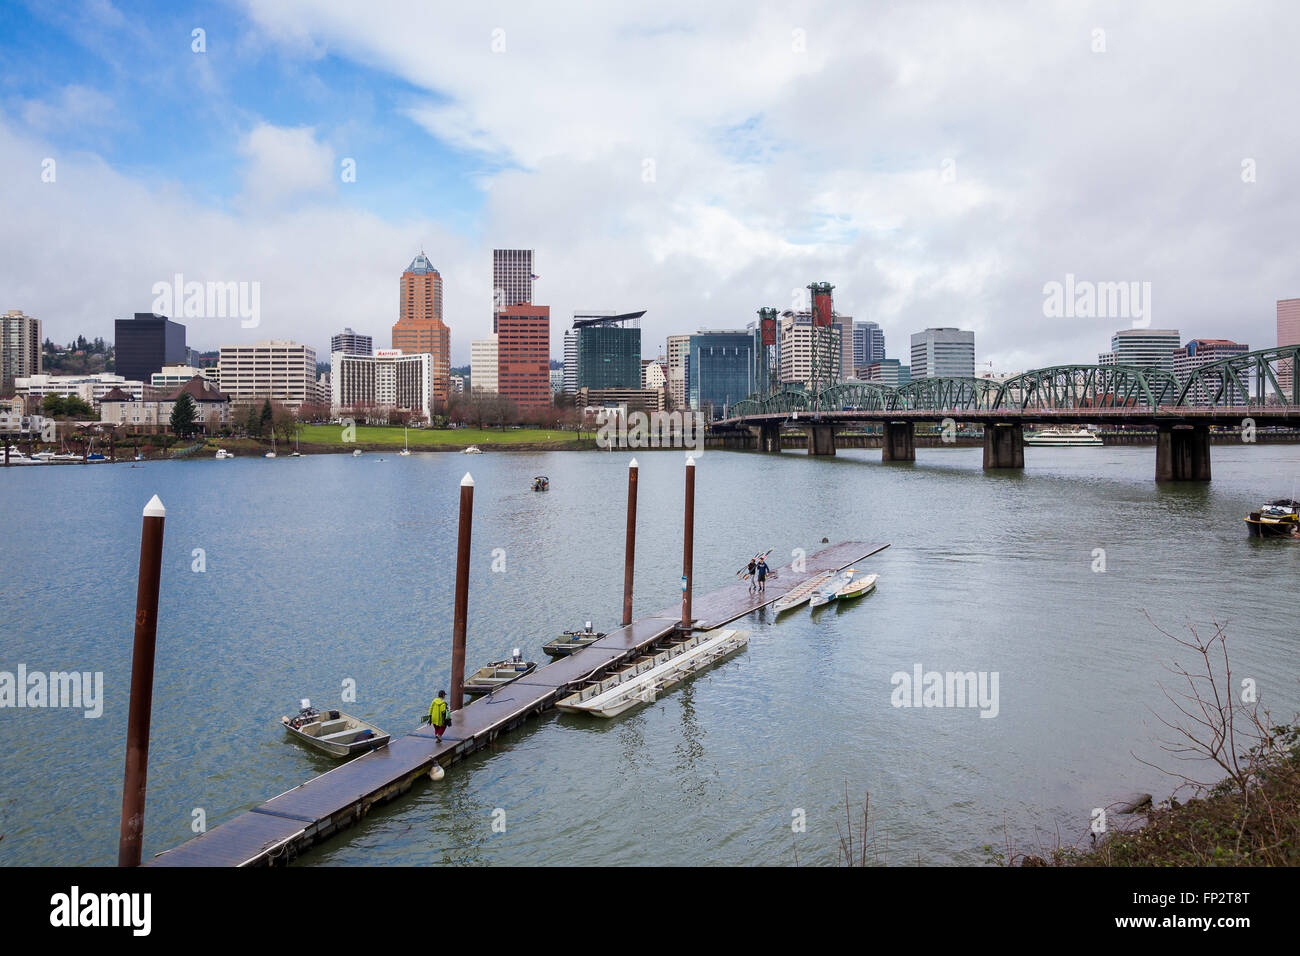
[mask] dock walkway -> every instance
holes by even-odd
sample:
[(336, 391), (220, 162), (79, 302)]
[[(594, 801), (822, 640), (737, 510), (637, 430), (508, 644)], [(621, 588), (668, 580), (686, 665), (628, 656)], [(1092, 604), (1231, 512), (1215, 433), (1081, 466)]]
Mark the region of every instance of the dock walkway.
[[(495, 694), (479, 698), (454, 713), (453, 723), (439, 744), (427, 725), (273, 798), (168, 851), (158, 854), (148, 866), (248, 866), (284, 864), (307, 848), (361, 820), (371, 808), (403, 793), (436, 762), (446, 767), (552, 707), (556, 701), (635, 657), (645, 648), (673, 633), (680, 621), (681, 606), (674, 606), (611, 632), (588, 647), (546, 665)], [(806, 579), (822, 571), (838, 571), (885, 549), (888, 545), (845, 541), (807, 556), (801, 572), (788, 565), (779, 569), (763, 595), (751, 594), (744, 581), (692, 599), (696, 630), (711, 630), (766, 606)]]

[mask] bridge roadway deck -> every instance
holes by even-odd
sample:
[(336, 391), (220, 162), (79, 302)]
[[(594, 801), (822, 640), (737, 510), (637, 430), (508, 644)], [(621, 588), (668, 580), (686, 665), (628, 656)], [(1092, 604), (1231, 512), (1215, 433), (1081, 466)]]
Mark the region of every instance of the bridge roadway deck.
[(1217, 425), (1240, 426), (1244, 418), (1251, 418), (1258, 426), (1275, 425), (1300, 425), (1300, 406), (1239, 405), (1211, 407), (1183, 406), (1160, 406), (1153, 410), (1147, 408), (1107, 407), (996, 409), (966, 408), (928, 410), (924, 409), (840, 409), (815, 412), (810, 410), (767, 412), (724, 419), (714, 423), (712, 428), (721, 428), (781, 424), (791, 427), (832, 424), (895, 422), (935, 422), (948, 418), (965, 423), (998, 424), (1095, 424), (1106, 423), (1118, 425)]
[[(428, 726), (394, 739), (388, 745), (357, 758), (242, 813), (199, 836), (156, 856), (148, 866), (253, 866), (285, 863), (312, 845), (362, 819), (372, 806), (397, 798), (437, 762), (445, 768), (553, 706), (555, 701), (637, 655), (642, 649), (675, 632), (682, 613), (679, 604), (611, 632), (585, 649), (541, 667), (525, 678), (456, 711), (450, 728), (439, 744)], [(822, 571), (843, 569), (884, 549), (889, 545), (845, 541), (807, 556), (803, 571), (781, 567), (763, 595), (752, 595), (744, 581), (692, 599), (696, 630), (720, 627), (770, 603), (812, 575)]]

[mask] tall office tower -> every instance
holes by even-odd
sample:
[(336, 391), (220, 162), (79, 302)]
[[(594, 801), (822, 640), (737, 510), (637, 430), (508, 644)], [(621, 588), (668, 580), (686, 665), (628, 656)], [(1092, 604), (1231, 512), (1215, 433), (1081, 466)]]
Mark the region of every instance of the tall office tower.
[(0, 319), (0, 396), (11, 394), (16, 378), (42, 374), (42, 341), (40, 320), (27, 316), (20, 310), (9, 310)]
[(219, 368), (221, 387), (233, 403), (258, 402), (268, 399), (295, 408), (307, 403), (323, 403), (328, 399), (316, 372), (316, 353), (310, 347), (287, 340), (263, 340), (251, 345), (221, 346)]
[[(1174, 351), (1172, 359), (1174, 375), (1185, 385), (1195, 371), (1201, 366), (1250, 351), (1250, 346), (1223, 339), (1194, 339)], [(1246, 405), (1249, 397), (1243, 389), (1235, 384), (1229, 384), (1220, 400), (1225, 404)], [(1211, 400), (1211, 393), (1202, 382), (1189, 392), (1188, 398), (1193, 405), (1209, 405)]]
[(579, 332), (575, 329), (565, 330), (564, 337), (564, 359), (562, 380), (563, 384), (562, 388), (565, 393), (573, 395), (577, 393), (577, 365)]
[(912, 380), (929, 377), (974, 377), (974, 359), (975, 355), (974, 332), (950, 327), (933, 327), (911, 335), (911, 358), (910, 375)]
[(1111, 351), (1099, 354), (1098, 365), (1127, 365), (1158, 368), (1173, 372), (1173, 352), (1180, 347), (1180, 332), (1176, 329), (1123, 329), (1114, 333), (1111, 342)]
[(363, 335), (356, 333), (350, 328), (346, 328), (331, 337), (331, 354), (335, 352), (341, 352), (352, 355), (373, 355), (373, 340), (371, 336)]
[(760, 340), (753, 330), (734, 330), (712, 331), (702, 330), (689, 338), (689, 402), (691, 410), (703, 412), (710, 418), (721, 418), (729, 406), (748, 397), (758, 390), (758, 371), (762, 364)]
[(668, 365), (667, 374), (667, 389), (674, 408), (683, 409), (687, 407), (688, 387), (687, 379), (688, 373), (687, 369), (691, 335), (673, 335), (667, 337), (666, 344)]
[(853, 363), (854, 369), (885, 360), (885, 341), (884, 334), (879, 325), (872, 321), (855, 321), (853, 325)]
[[(1300, 297), (1276, 301), (1277, 347), (1300, 345)], [(1290, 401), (1293, 388), (1293, 378), (1294, 372), (1291, 360), (1281, 360), (1278, 367), (1278, 383), (1286, 394), (1284, 401)]]
[(496, 313), (498, 349), (498, 393), (510, 399), (521, 409), (548, 407), (551, 403), (549, 369), (549, 306), (529, 304), (516, 304)]
[(428, 353), (432, 360), (432, 379), (435, 408), (444, 407), (448, 399), (450, 384), (450, 333), (442, 318), (443, 312), (442, 278), (422, 251), (402, 274), (400, 281), (400, 308), (398, 321), (392, 328), (391, 347), (406, 354)]
[(895, 387), (905, 384), (910, 381), (910, 367), (902, 365), (899, 359), (881, 359), (856, 370), (856, 377), (862, 381), (875, 382)]
[(150, 381), (153, 373), (161, 370), (163, 366), (185, 364), (187, 355), (185, 340), (186, 331), (184, 326), (163, 316), (152, 313), (135, 313), (133, 319), (119, 319), (115, 321), (115, 371), (128, 380)]
[(599, 312), (574, 313), (574, 330), (577, 334), (576, 384), (578, 389), (641, 389), (641, 339), (640, 318), (646, 313), (642, 311), (629, 313)]
[(507, 249), (493, 249), (493, 304), (494, 314), (516, 304), (530, 304), (532, 300), (533, 264), (533, 250)]
[[(851, 365), (852, 357), (851, 348), (840, 349), (847, 329), (841, 323), (831, 323), (828, 332), (815, 333), (812, 313), (785, 311), (778, 320), (778, 357), (780, 381), (811, 387), (814, 370), (814, 346), (821, 352), (816, 363), (824, 376), (829, 368), (842, 367), (845, 360)], [(845, 374), (842, 370), (839, 376), (840, 380), (854, 375), (850, 367)]]
[(471, 341), (471, 359), (470, 388), (473, 393), (495, 394), (498, 390), (498, 334), (487, 338)]

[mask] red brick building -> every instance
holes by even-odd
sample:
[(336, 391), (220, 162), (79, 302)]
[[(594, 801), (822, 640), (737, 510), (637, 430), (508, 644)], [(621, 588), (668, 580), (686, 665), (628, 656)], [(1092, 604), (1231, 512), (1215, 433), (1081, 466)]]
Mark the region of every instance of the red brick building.
[(551, 402), (549, 367), (549, 306), (524, 303), (509, 306), (494, 314), (498, 346), (498, 393), (512, 400), (520, 410), (549, 406)]

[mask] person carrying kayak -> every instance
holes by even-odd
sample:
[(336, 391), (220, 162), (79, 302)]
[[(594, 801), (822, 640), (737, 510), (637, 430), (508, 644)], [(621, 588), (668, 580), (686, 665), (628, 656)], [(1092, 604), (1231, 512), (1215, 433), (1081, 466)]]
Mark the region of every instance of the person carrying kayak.
[(747, 565), (746, 574), (749, 580), (749, 589), (752, 594), (756, 588), (756, 580), (755, 576), (757, 567), (757, 561), (752, 557)]
[(757, 582), (757, 590), (761, 593), (765, 593), (765, 586), (766, 578), (769, 572), (769, 568), (766, 562), (765, 558), (759, 558), (755, 571)]

